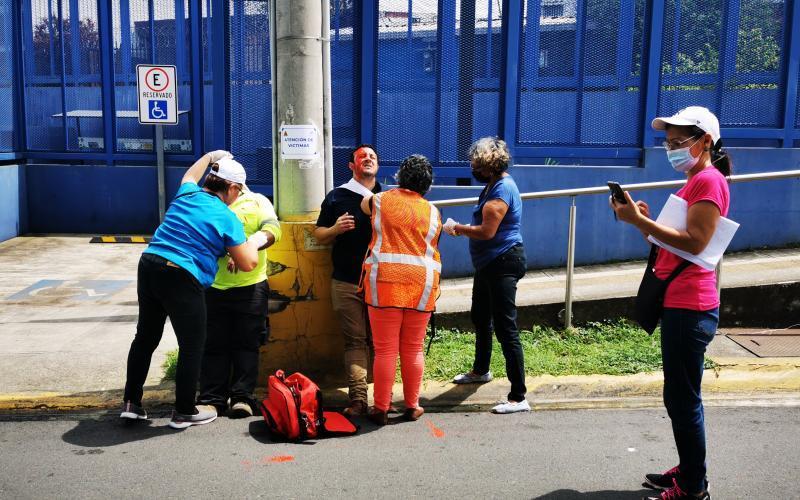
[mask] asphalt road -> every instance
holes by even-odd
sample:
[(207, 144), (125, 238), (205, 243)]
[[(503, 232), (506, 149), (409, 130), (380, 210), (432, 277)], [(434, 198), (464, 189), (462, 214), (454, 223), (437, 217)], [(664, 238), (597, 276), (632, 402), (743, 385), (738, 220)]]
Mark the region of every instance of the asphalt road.
[[(420, 421), (378, 428), (364, 421), (359, 435), (297, 444), (271, 441), (260, 419), (232, 421), (222, 417), (212, 424), (180, 431), (171, 430), (163, 413), (150, 422), (126, 428), (115, 415), (0, 418), (0, 498), (347, 498), (455, 498), (638, 499), (650, 492), (639, 486), (644, 473), (670, 468), (677, 460), (668, 419), (663, 409), (546, 411), (502, 416), (483, 413), (427, 413)], [(709, 476), (713, 499), (800, 498), (795, 482), (800, 465), (800, 407), (718, 407), (706, 409), (709, 438)]]

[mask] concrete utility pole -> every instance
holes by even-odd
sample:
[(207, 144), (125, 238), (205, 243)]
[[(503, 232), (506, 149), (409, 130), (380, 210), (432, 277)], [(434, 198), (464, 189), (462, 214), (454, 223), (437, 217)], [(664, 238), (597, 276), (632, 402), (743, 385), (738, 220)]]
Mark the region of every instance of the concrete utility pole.
[(273, 35), (274, 101), (273, 145), (275, 153), (274, 197), (279, 218), (288, 222), (303, 222), (316, 221), (321, 203), (326, 193), (324, 118), (324, 88), (323, 47), (328, 29), (322, 24), (327, 15), (323, 15), (321, 6), (327, 6), (328, 1), (312, 0), (273, 0), (273, 16), (272, 31)]

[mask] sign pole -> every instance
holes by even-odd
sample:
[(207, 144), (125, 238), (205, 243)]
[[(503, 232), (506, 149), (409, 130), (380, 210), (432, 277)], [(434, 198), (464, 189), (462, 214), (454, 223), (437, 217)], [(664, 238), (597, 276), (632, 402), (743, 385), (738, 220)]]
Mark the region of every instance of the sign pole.
[(159, 221), (164, 222), (166, 207), (165, 173), (163, 125), (176, 125), (180, 114), (178, 102), (176, 79), (177, 70), (174, 65), (137, 65), (138, 120), (141, 125), (155, 125), (155, 148), (157, 164), (157, 181)]
[(155, 145), (157, 161), (158, 194), (159, 214), (159, 219), (162, 223), (165, 217), (166, 206), (165, 183), (164, 147), (163, 134), (163, 125), (155, 125)]

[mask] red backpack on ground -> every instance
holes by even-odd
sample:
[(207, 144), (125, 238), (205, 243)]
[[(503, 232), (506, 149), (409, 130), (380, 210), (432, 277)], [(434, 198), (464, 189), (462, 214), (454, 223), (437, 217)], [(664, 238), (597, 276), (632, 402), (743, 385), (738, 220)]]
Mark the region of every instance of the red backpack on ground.
[(339, 412), (323, 411), (322, 402), (322, 394), (318, 386), (302, 373), (295, 373), (287, 377), (282, 370), (277, 370), (275, 374), (269, 377), (267, 385), (267, 395), (259, 407), (272, 434), (291, 440), (311, 439), (323, 436), (340, 435), (351, 435), (357, 433), (357, 427)]

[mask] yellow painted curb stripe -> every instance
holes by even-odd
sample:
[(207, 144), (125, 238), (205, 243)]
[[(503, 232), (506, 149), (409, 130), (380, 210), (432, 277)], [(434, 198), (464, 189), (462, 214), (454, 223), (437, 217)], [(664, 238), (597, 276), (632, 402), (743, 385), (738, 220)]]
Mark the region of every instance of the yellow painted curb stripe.
[(103, 236), (96, 236), (90, 239), (90, 243), (135, 243), (139, 244), (143, 243), (147, 244), (151, 240), (151, 236), (115, 236), (105, 235)]

